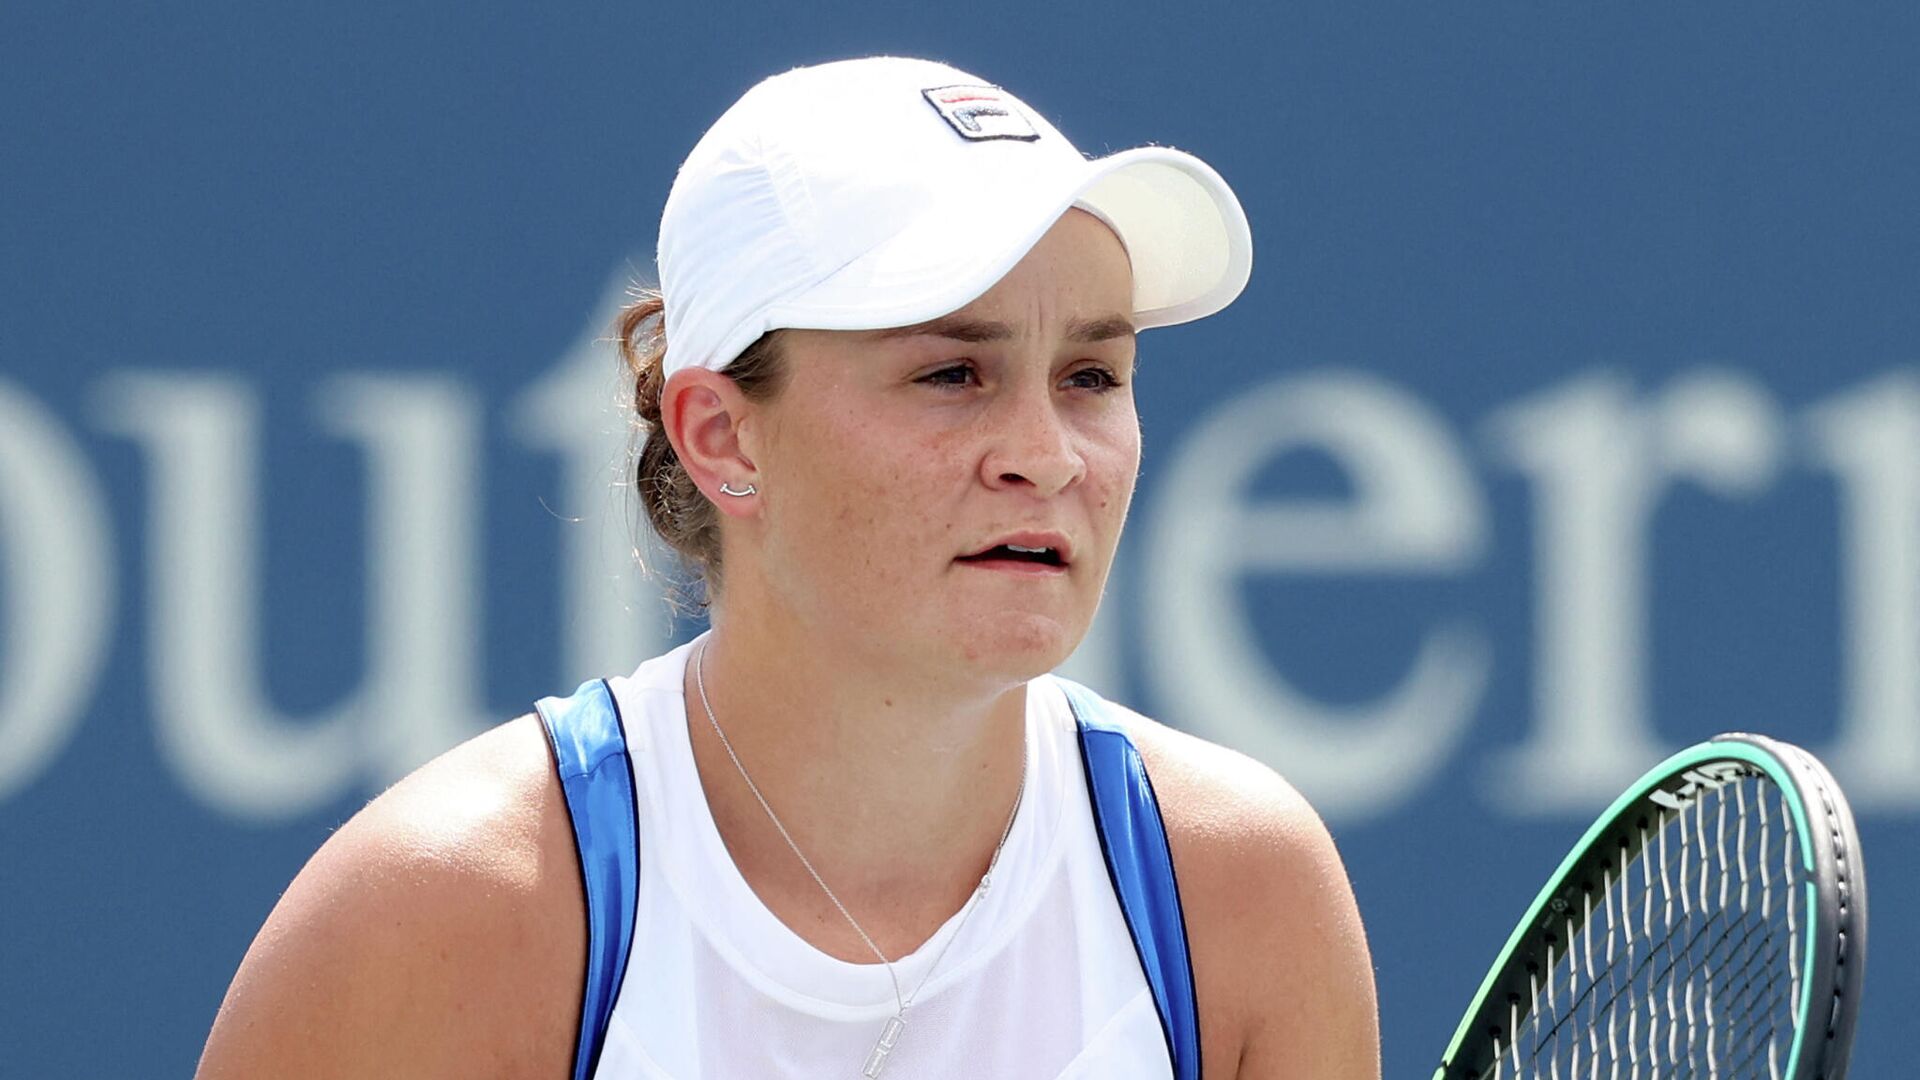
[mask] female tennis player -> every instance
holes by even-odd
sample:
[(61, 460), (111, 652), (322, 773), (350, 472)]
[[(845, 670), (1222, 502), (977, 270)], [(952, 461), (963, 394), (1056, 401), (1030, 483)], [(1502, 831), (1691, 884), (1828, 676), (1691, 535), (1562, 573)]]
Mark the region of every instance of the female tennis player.
[(620, 326), (645, 435), (635, 480), (651, 523), (704, 578), (713, 628), (692, 642), (457, 747), (374, 800), (321, 848), (268, 917), (228, 992), (200, 1064), (201, 1077), (952, 1078), (1378, 1078), (1378, 1035), (1371, 965), (1349, 883), (1326, 830), (1305, 802), (1267, 767), (1152, 722), (1054, 675), (1094, 619), (1138, 473), (1140, 434), (1132, 388), (1136, 331), (1210, 315), (1239, 294), (1251, 264), (1246, 218), (1223, 180), (1188, 154), (1150, 147), (1089, 161), (1025, 104), (974, 76), (928, 61), (874, 58), (796, 70), (760, 83), (714, 124), (680, 170), (660, 224), (660, 294), (641, 296)]

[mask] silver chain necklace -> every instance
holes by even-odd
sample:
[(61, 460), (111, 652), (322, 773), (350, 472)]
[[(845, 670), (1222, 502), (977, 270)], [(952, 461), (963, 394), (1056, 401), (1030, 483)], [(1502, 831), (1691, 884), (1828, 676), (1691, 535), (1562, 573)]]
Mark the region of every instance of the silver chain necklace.
[(870, 1080), (879, 1076), (905, 1028), (906, 1014), (988, 890), (997, 864), (1024, 797), (1028, 765), (1026, 741), (1023, 733), (1021, 781), (1014, 804), (985, 874), (962, 908), (961, 918), (912, 991), (903, 996), (894, 966), (829, 887), (799, 847), (746, 770), (719, 723), (708, 698), (704, 680), (704, 659), (708, 644), (702, 643), (695, 659), (696, 683), (704, 711), (715, 733), (742, 778), (792, 852), (843, 917), (887, 971), (896, 1001), (896, 1009), (864, 1063), (862, 1075)]

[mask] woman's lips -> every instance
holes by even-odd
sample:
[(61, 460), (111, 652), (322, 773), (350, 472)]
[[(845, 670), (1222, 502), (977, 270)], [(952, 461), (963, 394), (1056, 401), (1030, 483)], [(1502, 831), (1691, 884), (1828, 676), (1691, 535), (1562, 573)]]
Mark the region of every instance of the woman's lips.
[(997, 572), (1021, 575), (1047, 577), (1067, 574), (1069, 568), (1064, 566), (1013, 558), (983, 557), (956, 559), (959, 565)]

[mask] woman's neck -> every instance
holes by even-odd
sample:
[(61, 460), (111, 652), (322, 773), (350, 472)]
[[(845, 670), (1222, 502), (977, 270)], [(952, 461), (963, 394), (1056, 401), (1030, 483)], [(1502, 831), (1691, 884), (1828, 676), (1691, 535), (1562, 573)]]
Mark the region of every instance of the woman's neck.
[(805, 936), (803, 924), (824, 919), (817, 945), (850, 960), (871, 958), (824, 897), (739, 774), (715, 725), (800, 851), (890, 957), (912, 950), (967, 898), (986, 869), (1013, 809), (1022, 780), (1026, 699), (1024, 685), (959, 694), (953, 685), (869, 670), (824, 635), (798, 640), (722, 621), (689, 658), (685, 689), (695, 759), (714, 819), (738, 868), (772, 910)]

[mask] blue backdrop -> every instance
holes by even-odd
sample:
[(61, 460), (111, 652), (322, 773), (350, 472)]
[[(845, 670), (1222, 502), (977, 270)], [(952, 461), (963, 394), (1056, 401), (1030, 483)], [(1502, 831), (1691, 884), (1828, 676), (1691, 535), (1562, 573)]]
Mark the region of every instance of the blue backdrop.
[(1876, 914), (1857, 1076), (1900, 1073), (1898, 1001), (1920, 993), (1920, 417), (1919, 9), (1907, 4), (1474, 5), (1313, 3), (1205, 7), (1104, 0), (1086, 6), (861, 4), (501, 5), (12, 4), (0, 8), (0, 1076), (186, 1075), (250, 936), (306, 856), (370, 794), (439, 748), (587, 675), (626, 670), (676, 634), (651, 588), (626, 571), (631, 522), (612, 482), (624, 432), (604, 323), (622, 283), (649, 274), (654, 227), (675, 166), (711, 119), (758, 77), (803, 62), (885, 50), (940, 57), (1007, 85), (1092, 153), (1158, 140), (1198, 152), (1236, 185), (1253, 222), (1257, 257), (1249, 292), (1222, 317), (1144, 338), (1145, 475), (1114, 586), (1074, 672), (1162, 718), (1257, 753), (1300, 784), (1328, 816), (1349, 863), (1378, 964), (1388, 1075), (1426, 1076), (1491, 956), (1541, 879), (1608, 796), (1665, 751), (1725, 729), (1752, 728), (1804, 742), (1833, 763), (1861, 815)]

